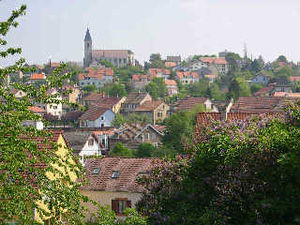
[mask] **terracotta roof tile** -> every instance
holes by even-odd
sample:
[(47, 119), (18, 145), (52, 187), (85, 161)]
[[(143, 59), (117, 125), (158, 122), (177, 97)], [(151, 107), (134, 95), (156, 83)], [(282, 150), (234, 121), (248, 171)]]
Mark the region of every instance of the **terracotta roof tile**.
[(200, 61), (204, 62), (204, 63), (221, 65), (226, 64), (227, 64), (227, 62), (225, 58), (219, 57), (221, 58), (213, 57), (200, 57)]
[(165, 80), (165, 84), (168, 86), (177, 86), (177, 82), (174, 80)]
[(112, 69), (110, 68), (101, 68), (96, 70), (90, 69), (92, 68), (87, 68), (87, 73), (81, 73), (78, 75), (78, 79), (80, 80), (89, 79), (87, 78), (92, 78), (102, 80), (103, 78), (103, 76), (113, 76), (114, 73)]
[(35, 113), (44, 113), (45, 111), (45, 109), (39, 107), (33, 106), (32, 106), (28, 108), (29, 110)]
[[(137, 192), (141, 192), (144, 190), (142, 186), (137, 183), (137, 178), (143, 174), (151, 171), (159, 161), (159, 159), (141, 158), (131, 158), (109, 157), (104, 158), (92, 159), (87, 160), (85, 165), (86, 169), (86, 175), (88, 180), (90, 184), (81, 188), (85, 190), (106, 191), (114, 191)], [(113, 171), (119, 171), (119, 178), (112, 178)], [(93, 173), (95, 169), (99, 169), (99, 173)]]
[(207, 98), (203, 97), (190, 97), (179, 101), (177, 108), (177, 110), (190, 110), (194, 108), (197, 104), (204, 104), (206, 100), (208, 100)]
[(39, 73), (33, 73), (32, 75), (31, 73), (30, 80), (45, 80), (46, 78), (45, 74)]
[(300, 76), (291, 76), (290, 79), (291, 82), (295, 82), (296, 81), (300, 82)]
[(142, 111), (146, 112), (153, 111), (157, 108), (162, 104), (164, 103), (161, 101), (146, 101), (135, 109), (136, 112), (142, 112)]
[(101, 108), (95, 105), (91, 105), (88, 109), (88, 110), (83, 113), (84, 114), (80, 116), (79, 120), (86, 120), (93, 121), (97, 119), (102, 115), (108, 110), (110, 109), (106, 108)]

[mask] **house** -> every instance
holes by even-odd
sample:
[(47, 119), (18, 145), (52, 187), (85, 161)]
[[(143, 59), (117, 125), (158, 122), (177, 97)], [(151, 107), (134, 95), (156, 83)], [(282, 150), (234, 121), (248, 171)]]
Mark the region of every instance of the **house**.
[(119, 67), (130, 65), (135, 65), (134, 53), (130, 50), (93, 50), (92, 45), (92, 39), (90, 33), (88, 28), (84, 39), (84, 56), (83, 63), (84, 67), (89, 67), (92, 63), (94, 64), (98, 64), (102, 62), (103, 61), (107, 61), (113, 64), (114, 66)]
[(167, 56), (166, 58), (166, 62), (173, 62), (177, 64), (177, 65), (181, 63), (181, 56)]
[(205, 110), (208, 111), (212, 110), (212, 103), (210, 99), (203, 97), (188, 97), (188, 98), (180, 100), (175, 108), (175, 111), (182, 111), (191, 110), (197, 106), (199, 105), (203, 105)]
[(138, 74), (134, 74), (133, 76), (132, 74), (131, 84), (132, 82), (132, 88), (136, 90), (140, 90), (145, 88), (146, 85), (150, 83), (150, 82), (153, 78), (153, 76), (151, 75)]
[(143, 114), (149, 117), (154, 125), (158, 122), (160, 122), (164, 120), (168, 115), (167, 111), (168, 112), (170, 108), (168, 105), (161, 101), (146, 101), (135, 109), (135, 113), (139, 114)]
[(14, 94), (15, 98), (19, 99), (24, 97), (25, 95), (26, 97), (26, 93), (24, 91), (13, 88), (12, 87), (11, 92)]
[(167, 88), (168, 92), (168, 96), (172, 96), (178, 94), (178, 86), (176, 81), (174, 80), (165, 80), (165, 84)]
[(300, 98), (300, 93), (293, 93), (279, 92), (274, 92), (273, 95), (275, 97), (280, 97), (295, 98)]
[(120, 142), (129, 148), (129, 149), (136, 150), (141, 143), (150, 143), (154, 146), (159, 146), (162, 142), (162, 138), (164, 134), (162, 128), (162, 126), (158, 126), (150, 124), (145, 125), (137, 124), (126, 124), (124, 127), (115, 132), (115, 133), (110, 139), (110, 149), (113, 149), (115, 145), (119, 142)]
[(260, 97), (266, 96), (270, 96), (270, 94), (274, 88), (273, 86), (266, 86), (268, 87), (263, 87), (256, 92), (255, 91), (254, 96), (262, 96)]
[(300, 76), (290, 76), (290, 81), (293, 82), (300, 82)]
[(46, 81), (46, 75), (43, 73), (32, 73), (30, 76), (29, 83), (31, 84), (38, 83), (42, 83)]
[(55, 103), (55, 101), (62, 101), (62, 97), (61, 94), (55, 89), (53, 88), (47, 91), (47, 93), (48, 95), (53, 96), (52, 99), (53, 101), (50, 102), (46, 104), (46, 113), (53, 116), (59, 118), (57, 119), (61, 119), (63, 113), (62, 104), (63, 103)]
[(199, 77), (198, 73), (194, 72), (187, 72), (189, 71), (183, 72), (177, 71), (176, 74), (176, 79), (177, 79), (183, 84), (189, 84), (197, 82), (199, 82)]
[(80, 97), (81, 92), (80, 91), (79, 87), (77, 85), (73, 85), (67, 84), (68, 85), (63, 85), (63, 86), (60, 91), (63, 92), (69, 91), (71, 93), (65, 94), (62, 96), (63, 100), (64, 100), (70, 103), (77, 103)]
[(87, 106), (96, 105), (102, 108), (110, 108), (114, 113), (118, 113), (120, 110), (123, 102), (124, 103), (126, 99), (126, 97), (110, 97), (106, 96), (103, 94), (95, 93), (91, 93), (91, 94), (83, 98), (83, 105)]
[(261, 74), (258, 75), (252, 79), (250, 83), (253, 84), (261, 84), (265, 86), (267, 86), (267, 85), (269, 81), (269, 77), (265, 76)]
[(239, 97), (239, 99), (233, 105), (230, 111), (231, 112), (247, 112), (251, 113), (253, 112), (258, 113), (275, 112), (282, 111), (283, 107), (287, 105), (289, 101), (292, 101), (290, 99), (279, 97), (258, 97), (254, 96), (256, 97)]
[(151, 76), (152, 77), (163, 78), (165, 80), (170, 78), (171, 72), (169, 69), (154, 68), (150, 68), (148, 72)]
[(142, 104), (147, 101), (152, 101), (152, 97), (147, 93), (137, 92), (133, 92), (129, 93), (124, 103), (122, 104), (121, 109), (121, 114), (122, 112), (125, 116), (126, 115), (131, 112), (134, 112), (136, 108)]
[(82, 128), (96, 128), (111, 127), (111, 124), (114, 118), (115, 118), (115, 114), (111, 109), (107, 108), (102, 108), (96, 105), (92, 105), (90, 106), (89, 106), (88, 110), (83, 113), (79, 118), (80, 126)]
[(210, 70), (215, 70), (219, 73), (224, 74), (228, 72), (229, 66), (228, 68), (228, 63), (225, 58), (219, 57), (221, 58), (213, 57), (200, 57), (200, 59), (199, 60), (207, 65)]
[(218, 77), (218, 75), (212, 74), (207, 74), (203, 76), (209, 80), (209, 83), (213, 83)]
[(97, 138), (99, 145), (101, 145), (101, 152), (103, 155), (107, 155), (110, 147), (110, 138), (115, 134), (116, 130), (115, 128), (111, 128), (107, 129), (103, 129), (95, 131), (93, 131), (93, 135)]
[[(152, 171), (155, 166), (159, 163), (159, 159), (143, 158), (131, 158), (110, 157), (91, 159), (86, 161), (85, 170), (86, 168), (86, 178), (90, 184), (82, 187), (80, 193), (86, 196), (105, 207), (108, 206), (114, 211), (119, 218), (124, 216), (124, 212), (126, 208), (135, 208), (136, 203), (141, 199), (144, 188), (137, 182), (138, 178), (145, 176)], [(86, 216), (87, 220), (92, 220), (92, 214), (98, 212), (98, 207), (91, 203), (84, 203), (89, 212)]]
[(91, 131), (65, 131), (64, 134), (66, 140), (69, 145), (72, 149), (73, 151), (73, 155), (78, 156), (81, 163), (84, 164), (86, 159), (85, 160), (86, 156), (90, 156), (94, 155), (97, 156), (102, 155), (101, 150), (101, 148), (97, 138)]
[(114, 73), (112, 69), (110, 68), (99, 68), (95, 70), (90, 68), (87, 68), (87, 73), (80, 73), (78, 76), (79, 85), (81, 88), (90, 85), (94, 85), (97, 87), (95, 88), (100, 88), (104, 86), (104, 84), (113, 82), (113, 75)]
[(278, 81), (274, 87), (273, 92), (282, 92), (291, 93), (292, 91), (291, 85), (286, 81), (285, 80), (282, 80)]
[[(34, 127), (39, 130), (43, 130), (44, 129), (44, 125), (41, 119), (39, 120), (34, 121), (32, 120), (26, 120), (22, 121), (22, 125), (26, 127), (29, 126)], [(30, 106), (32, 107), (28, 107), (29, 111), (33, 112), (34, 114), (39, 115), (42, 117), (44, 116), (46, 112), (45, 109), (34, 106)]]
[[(42, 137), (33, 135), (29, 137), (24, 136), (20, 137), (20, 141), (26, 143), (29, 141), (36, 145), (37, 151), (41, 152), (45, 152), (44, 157), (48, 155), (57, 155), (56, 162), (51, 161), (46, 164), (41, 161), (32, 165), (29, 164), (28, 166), (36, 168), (41, 168), (41, 169), (50, 167), (56, 170), (53, 171), (47, 169), (47, 173), (45, 174), (49, 181), (55, 181), (56, 184), (65, 188), (66, 188), (76, 182), (77, 177), (76, 172), (73, 171), (77, 169), (75, 164), (75, 160), (71, 157), (69, 157), (69, 149), (62, 131), (56, 130), (47, 131), (47, 133), (52, 136), (46, 136)], [(45, 210), (45, 214), (35, 209), (32, 214), (33, 218), (40, 224), (50, 224), (50, 220), (54, 212), (50, 211), (51, 208), (45, 200), (47, 196), (42, 193), (36, 201), (36, 205), (41, 209)], [(36, 177), (34, 176), (24, 176), (25, 178), (24, 182), (28, 184), (32, 184), (35, 189)], [(65, 211), (63, 204), (61, 206), (61, 214), (63, 215)], [(24, 168), (24, 171), (30, 171), (34, 173), (36, 170), (31, 171), (30, 168)], [(56, 171), (54, 171), (59, 170), (63, 176), (58, 175)], [(65, 221), (56, 221), (63, 224)], [(34, 156), (39, 157), (37, 153)], [(11, 224), (18, 224), (16, 223), (8, 223)], [(46, 140), (48, 144), (45, 144)]]

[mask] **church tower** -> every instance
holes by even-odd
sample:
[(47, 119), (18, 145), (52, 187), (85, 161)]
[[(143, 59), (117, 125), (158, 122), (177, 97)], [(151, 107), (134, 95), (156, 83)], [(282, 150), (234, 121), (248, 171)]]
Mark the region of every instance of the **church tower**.
[(90, 33), (88, 27), (86, 33), (84, 40), (84, 59), (83, 61), (84, 67), (88, 67), (92, 62), (92, 41)]

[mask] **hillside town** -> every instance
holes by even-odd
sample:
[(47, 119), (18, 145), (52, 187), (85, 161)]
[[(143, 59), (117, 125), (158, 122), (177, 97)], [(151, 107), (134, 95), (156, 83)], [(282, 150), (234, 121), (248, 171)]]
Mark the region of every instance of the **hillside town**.
[[(249, 123), (251, 119), (263, 120), (273, 116), (277, 118), (286, 116), (288, 108), (300, 101), (300, 62), (293, 62), (283, 55), (279, 55), (274, 61), (266, 62), (263, 55), (256, 58), (249, 57), (246, 44), (243, 49), (244, 55), (222, 49), (212, 56), (204, 52), (184, 58), (179, 55), (170, 55), (163, 58), (160, 53), (150, 53), (148, 62), (140, 63), (136, 57), (133, 49), (93, 49), (94, 41), (88, 27), (83, 35), (83, 62), (53, 62), (51, 59), (43, 64), (29, 64), (25, 62), (22, 69), (9, 72), (6, 78), (1, 77), (5, 97), (1, 96), (1, 113), (9, 115), (20, 105), (24, 104), (32, 117), (17, 117), (24, 129), (34, 129), (38, 132), (46, 132), (53, 136), (48, 141), (58, 146), (52, 147), (42, 138), (32, 135), (8, 133), (1, 131), (7, 139), (28, 140), (36, 144), (38, 152), (42, 152), (46, 149), (57, 149), (59, 156), (68, 160), (74, 157), (71, 163), (76, 163), (84, 169), (83, 178), (89, 181), (79, 188), (81, 194), (103, 207), (107, 207), (122, 221), (127, 217), (126, 208), (135, 208), (151, 218), (152, 224), (192, 224), (195, 218), (191, 216), (190, 222), (184, 223), (185, 218), (175, 218), (173, 222), (169, 217), (160, 217), (154, 213), (159, 209), (152, 205), (152, 200), (164, 192), (168, 184), (163, 182), (170, 175), (167, 169), (172, 167), (165, 160), (172, 158), (180, 165), (189, 160), (196, 160), (197, 144), (210, 140), (206, 135), (214, 135), (207, 131), (208, 127), (221, 124), (224, 128), (233, 124)], [(168, 175), (159, 174), (156, 178), (161, 181), (162, 190), (154, 189), (150, 180), (145, 187), (138, 180), (149, 177), (158, 167)], [(96, 222), (99, 206), (91, 203), (80, 202), (88, 209), (85, 215), (85, 221)], [(34, 220), (44, 224), (54, 224), (51, 215), (34, 211)], [(178, 166), (173, 168), (178, 177), (169, 184), (178, 182), (185, 176)], [(12, 173), (9, 177), (12, 184), (19, 180)], [(75, 174), (71, 175), (69, 179), (74, 183), (79, 182)], [(177, 208), (173, 205), (170, 209), (166, 207), (164, 213), (171, 212)], [(160, 194), (144, 194), (151, 188)], [(61, 83), (55, 84), (54, 77), (62, 79)], [(11, 117), (1, 117), (1, 124)], [(43, 167), (41, 160), (35, 167)], [(32, 175), (26, 170), (26, 179)], [(11, 105), (8, 104), (13, 97), (15, 102)], [(68, 168), (64, 166), (64, 173), (68, 173)], [(166, 223), (154, 223), (157, 219)], [(30, 148), (27, 144), (25, 148), (30, 153)], [(68, 156), (67, 147), (73, 156)], [(202, 178), (209, 183), (211, 178)], [(16, 224), (16, 217), (10, 224)], [(33, 94), (35, 90), (44, 92)], [(213, 147), (217, 149), (221, 142)], [(46, 203), (49, 197), (43, 197)], [(57, 172), (50, 176), (57, 177)], [(269, 151), (273, 151), (270, 143)], [(286, 138), (282, 132), (282, 138)], [(45, 98), (49, 100), (38, 100)]]

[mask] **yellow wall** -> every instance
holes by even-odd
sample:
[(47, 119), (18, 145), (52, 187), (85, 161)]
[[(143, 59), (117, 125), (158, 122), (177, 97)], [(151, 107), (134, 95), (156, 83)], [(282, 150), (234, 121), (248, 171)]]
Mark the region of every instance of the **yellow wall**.
[[(59, 145), (57, 150), (56, 153), (59, 156), (63, 159), (65, 159), (67, 158), (69, 149), (68, 149), (65, 141), (61, 134), (60, 135), (56, 144)], [(69, 174), (70, 178), (72, 182), (76, 181), (77, 177), (75, 172), (72, 172), (68, 167), (66, 171), (65, 168), (61, 167), (60, 168), (58, 164), (53, 164), (52, 166), (65, 174)], [(54, 174), (51, 172), (47, 172), (46, 175), (49, 179), (50, 180), (58, 179), (62, 177), (59, 176), (59, 174)], [(50, 218), (51, 217), (45, 218), (41, 218), (41, 214), (40, 216), (37, 212), (35, 215), (35, 219), (39, 222), (43, 222), (42, 221)], [(37, 204), (43, 209), (48, 211), (49, 212), (46, 205), (41, 201), (40, 200)], [(69, 163), (74, 164), (76, 164), (75, 163), (72, 158), (70, 160), (69, 158)], [(63, 179), (60, 181), (64, 183), (65, 183)], [(62, 212), (64, 211), (62, 208)]]
[[(113, 199), (120, 198), (129, 198), (127, 199), (131, 201), (132, 208), (134, 208), (136, 203), (141, 199), (142, 195), (141, 193), (121, 192), (98, 191), (93, 191), (81, 190), (81, 194), (84, 195), (97, 202), (102, 206), (109, 206), (111, 209), (111, 202)], [(84, 203), (84, 204), (88, 209), (89, 213), (88, 211), (86, 218), (87, 222), (91, 217), (91, 214), (96, 213), (98, 208), (94, 205), (90, 203)]]

